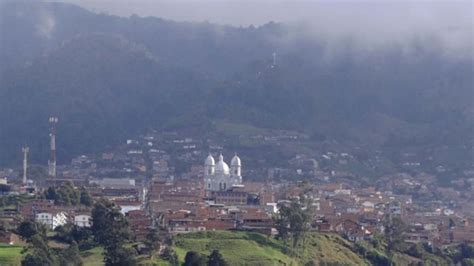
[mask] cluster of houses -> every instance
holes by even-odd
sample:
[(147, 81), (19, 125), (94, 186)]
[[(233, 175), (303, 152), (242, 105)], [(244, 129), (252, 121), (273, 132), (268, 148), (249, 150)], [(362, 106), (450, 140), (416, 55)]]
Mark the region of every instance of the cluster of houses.
[[(38, 193), (49, 186), (57, 186), (67, 181), (73, 182), (75, 186), (85, 188), (95, 199), (104, 197), (116, 203), (127, 218), (135, 240), (143, 240), (151, 228), (159, 226), (167, 228), (171, 234), (210, 230), (247, 230), (270, 234), (275, 234), (273, 218), (279, 206), (301, 196), (303, 192), (310, 198), (314, 215), (311, 228), (316, 231), (337, 233), (352, 241), (366, 240), (383, 231), (388, 218), (398, 217), (407, 225), (406, 242), (447, 245), (474, 240), (474, 209), (471, 180), (456, 180), (453, 188), (442, 188), (436, 185), (436, 178), (425, 174), (414, 176), (403, 174), (384, 176), (369, 184), (361, 182), (352, 173), (340, 170), (327, 171), (322, 165), (330, 163), (345, 167), (354, 161), (354, 156), (345, 152), (326, 152), (317, 156), (297, 155), (289, 159), (285, 167), (260, 169), (252, 167), (240, 170), (240, 158), (233, 158), (230, 167), (218, 156), (223, 150), (222, 141), (204, 140), (186, 137), (174, 132), (160, 133), (155, 132), (135, 140), (131, 138), (118, 148), (104, 153), (96, 158), (81, 156), (73, 159), (71, 164), (58, 167), (59, 177), (38, 183)], [(22, 204), (16, 209), (2, 208), (0, 218), (18, 222), (14, 217), (20, 216), (24, 219), (34, 219), (52, 229), (67, 223), (73, 223), (81, 227), (91, 227), (91, 209), (84, 206), (61, 206), (47, 200), (33, 200)], [(285, 142), (307, 141), (307, 137), (289, 132), (282, 132), (277, 136), (259, 135), (252, 139), (278, 144)], [(206, 155), (204, 150), (213, 152), (218, 161), (210, 160), (213, 165), (201, 164)], [(15, 176), (14, 171), (2, 170), (0, 176)], [(296, 180), (307, 179), (311, 189), (309, 189)], [(179, 169), (180, 164), (191, 165), (187, 168)], [(0, 179), (0, 184), (7, 184), (8, 179)], [(260, 158), (254, 164), (261, 163)]]
[(19, 212), (24, 219), (31, 219), (43, 224), (52, 230), (59, 226), (65, 225), (66, 223), (70, 222), (80, 227), (91, 227), (91, 217), (90, 208), (83, 207), (63, 206), (54, 205), (54, 200), (38, 199), (22, 204), (19, 209)]
[(202, 231), (205, 230), (229, 230), (234, 229), (257, 230), (263, 232), (271, 232), (272, 226), (272, 219), (271, 214), (275, 211), (271, 204), (273, 200), (271, 191), (267, 191), (270, 187), (259, 183), (249, 183), (224, 190), (210, 193), (204, 189), (204, 183), (198, 179), (185, 179), (172, 182), (162, 179), (156, 179), (152, 181), (149, 193), (149, 202), (152, 213), (158, 217), (161, 225), (167, 227), (171, 233)]

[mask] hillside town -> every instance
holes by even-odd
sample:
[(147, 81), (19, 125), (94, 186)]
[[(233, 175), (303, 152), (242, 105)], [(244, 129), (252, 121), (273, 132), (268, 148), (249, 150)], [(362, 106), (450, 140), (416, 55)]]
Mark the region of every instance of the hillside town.
[[(456, 180), (451, 187), (439, 187), (435, 176), (424, 173), (411, 174), (401, 173), (379, 177), (374, 183), (359, 182), (353, 173), (320, 167), (319, 160), (334, 160), (339, 164), (349, 164), (353, 157), (350, 153), (327, 152), (316, 158), (305, 155), (297, 155), (288, 161), (285, 168), (280, 166), (261, 168), (249, 159), (262, 160), (230, 151), (222, 141), (187, 136), (176, 132), (155, 132), (138, 138), (125, 140), (123, 145), (95, 156), (83, 155), (75, 158), (68, 164), (56, 166), (54, 118), (51, 133), (51, 157), (49, 161), (48, 176), (43, 179), (34, 179), (30, 173), (27, 160), (27, 148), (23, 149), (25, 155), (23, 170), (5, 169), (0, 172), (2, 196), (23, 195), (26, 200), (13, 204), (3, 203), (0, 214), (1, 220), (12, 228), (27, 218), (46, 225), (51, 230), (69, 223), (82, 227), (90, 227), (92, 223), (91, 205), (59, 203), (47, 198), (48, 189), (72, 186), (96, 199), (105, 198), (116, 204), (127, 218), (134, 241), (144, 241), (147, 234), (152, 228), (164, 228), (171, 235), (180, 233), (223, 230), (256, 232), (268, 235), (277, 235), (274, 218), (281, 206), (289, 205), (292, 200), (303, 197), (309, 200), (312, 209), (311, 230), (328, 233), (336, 233), (352, 242), (369, 240), (382, 233), (394, 217), (400, 218), (406, 226), (404, 241), (408, 243), (422, 243), (439, 247), (446, 247), (474, 240), (474, 177)], [(289, 132), (278, 132), (271, 136), (255, 136), (260, 141), (278, 145), (291, 145), (303, 137)], [(2, 242), (11, 244), (20, 239), (11, 232), (3, 235)]]
[(474, 60), (472, 1), (287, 0), (0, 0), (0, 266), (136, 266), (140, 265), (205, 266), (257, 265), (262, 266), (445, 266), (474, 266)]

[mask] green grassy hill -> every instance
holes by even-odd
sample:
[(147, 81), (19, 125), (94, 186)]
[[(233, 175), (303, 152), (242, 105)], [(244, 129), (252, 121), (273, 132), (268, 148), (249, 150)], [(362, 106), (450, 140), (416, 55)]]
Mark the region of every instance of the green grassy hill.
[[(255, 233), (245, 232), (213, 231), (215, 232), (208, 232), (191, 233), (179, 235), (174, 238), (174, 247), (180, 261), (183, 262), (185, 256), (188, 251), (194, 251), (204, 255), (209, 255), (214, 249), (218, 249), (226, 261), (231, 265), (354, 265), (385, 265), (390, 256), (394, 265), (415, 265), (420, 262), (429, 265), (449, 265), (449, 261), (433, 254), (424, 253), (422, 259), (413, 257), (407, 254), (396, 252), (391, 256), (383, 248), (377, 249), (361, 243), (357, 245), (344, 239), (336, 234), (309, 233), (296, 251), (290, 251), (283, 242), (267, 236)], [(365, 246), (365, 251), (361, 253), (360, 245)]]
[[(414, 265), (421, 263), (428, 265), (451, 265), (450, 261), (436, 255), (423, 252), (422, 256), (413, 257), (407, 254), (397, 252), (390, 256), (384, 251), (383, 244), (377, 249), (367, 243), (352, 243), (335, 234), (309, 233), (301, 243), (300, 247), (295, 250), (290, 250), (282, 241), (261, 234), (248, 232), (214, 231), (191, 233), (178, 235), (173, 238), (173, 248), (177, 253), (179, 261), (183, 263), (187, 251), (194, 251), (207, 256), (216, 248), (230, 265), (353, 265), (386, 265), (388, 258), (391, 257), (394, 265)], [(2, 245), (0, 249), (0, 265), (21, 265), (22, 247)], [(81, 252), (83, 264), (91, 266), (104, 265), (101, 246)], [(136, 258), (139, 265), (168, 265), (168, 262), (158, 257), (152, 259), (147, 255), (141, 255)]]
[(95, 248), (81, 252), (82, 261), (84, 266), (97, 266), (104, 265), (102, 251), (103, 253), (103, 248), (99, 247), (95, 247)]
[(354, 252), (353, 245), (352, 243), (345, 240), (338, 235), (334, 234), (324, 234), (314, 233), (308, 235), (304, 242), (305, 249), (296, 251), (298, 260), (301, 265), (312, 261), (317, 265), (366, 265), (369, 263)]
[(175, 239), (175, 249), (180, 260), (183, 260), (187, 251), (195, 251), (208, 256), (214, 249), (218, 249), (228, 263), (232, 265), (297, 265), (296, 260), (283, 253), (284, 245), (280, 242), (260, 234), (241, 232), (234, 232), (221, 231), (217, 232), (203, 232), (179, 235)]
[(352, 251), (352, 244), (333, 234), (312, 234), (307, 237), (305, 241), (305, 249), (297, 251), (298, 256), (292, 257), (285, 252), (286, 248), (282, 242), (257, 233), (239, 232), (229, 232), (218, 231), (214, 232), (204, 232), (184, 234), (176, 236), (175, 241), (175, 249), (180, 260), (184, 259), (186, 252), (191, 251), (195, 251), (207, 255), (215, 249), (219, 250), (225, 259), (231, 265), (303, 265), (309, 262), (313, 262), (317, 265), (366, 265), (369, 263)]
[(7, 265), (11, 266), (16, 265), (21, 265), (21, 252), (23, 248), (23, 247), (18, 246), (0, 245), (0, 265)]

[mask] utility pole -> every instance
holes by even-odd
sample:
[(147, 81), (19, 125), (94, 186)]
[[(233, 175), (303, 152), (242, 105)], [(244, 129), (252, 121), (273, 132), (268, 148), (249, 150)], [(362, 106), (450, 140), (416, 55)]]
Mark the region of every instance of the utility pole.
[(24, 147), (22, 148), (23, 156), (23, 175), (22, 184), (25, 185), (26, 185), (27, 181), (27, 160), (29, 151), (29, 147)]
[(51, 117), (49, 118), (50, 128), (50, 158), (48, 162), (48, 175), (53, 178), (56, 177), (56, 125), (58, 122), (58, 118), (56, 117)]

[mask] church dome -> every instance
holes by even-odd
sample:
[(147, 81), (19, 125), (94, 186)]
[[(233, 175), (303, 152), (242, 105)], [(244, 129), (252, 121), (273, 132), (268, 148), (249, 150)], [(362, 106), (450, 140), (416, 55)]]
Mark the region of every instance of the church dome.
[(207, 157), (205, 161), (205, 165), (213, 165), (211, 166), (215, 165), (215, 161), (211, 154), (210, 153), (208, 157)]
[(240, 158), (236, 155), (232, 158), (231, 162), (231, 166), (241, 166), (241, 162)]
[(230, 170), (228, 165), (223, 161), (223, 157), (222, 154), (219, 156), (219, 160), (216, 165), (215, 169), (215, 173), (218, 174), (228, 175), (230, 174)]

